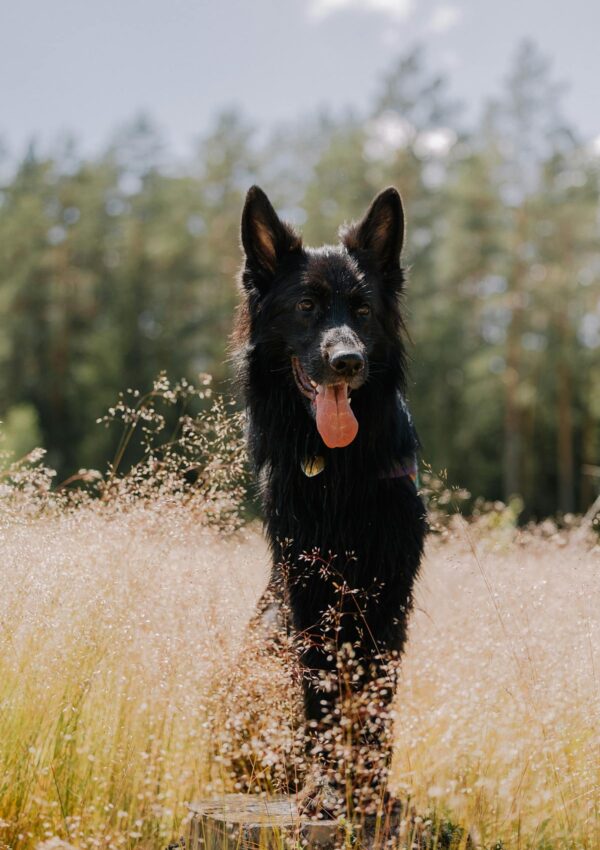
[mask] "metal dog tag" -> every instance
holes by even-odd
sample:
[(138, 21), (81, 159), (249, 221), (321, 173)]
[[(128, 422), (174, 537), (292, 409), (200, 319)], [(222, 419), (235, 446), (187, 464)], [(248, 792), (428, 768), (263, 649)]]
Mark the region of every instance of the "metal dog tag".
[(325, 467), (325, 459), (321, 456), (317, 456), (305, 459), (301, 464), (302, 470), (307, 477), (313, 477), (322, 472)]

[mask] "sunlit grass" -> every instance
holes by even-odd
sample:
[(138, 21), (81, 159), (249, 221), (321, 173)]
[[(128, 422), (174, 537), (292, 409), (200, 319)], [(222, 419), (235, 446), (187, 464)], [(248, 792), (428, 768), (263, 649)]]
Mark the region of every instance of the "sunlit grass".
[(515, 534), (492, 530), (484, 520), (472, 527), (458, 520), (446, 545), (430, 545), (422, 576), (397, 705), (395, 779), (423, 807), (429, 801), (446, 806), (456, 820), (473, 827), (487, 844), (501, 837), (509, 848), (600, 847), (600, 549), (575, 532), (559, 534), (551, 525)]
[(237, 643), (264, 578), (264, 553), (253, 535), (222, 541), (195, 516), (160, 504), (118, 515), (95, 507), (77, 509), (72, 515), (41, 518), (3, 529), (0, 544), (2, 596), (0, 606), (0, 840), (9, 847), (34, 847), (39, 840), (57, 835), (74, 843), (95, 846), (160, 846), (186, 814), (185, 801), (209, 789), (209, 725), (215, 681), (235, 652)]
[[(35, 481), (2, 513), (0, 531), (0, 848), (32, 848), (59, 839), (80, 847), (157, 848), (186, 831), (187, 801), (236, 788), (224, 752), (231, 715), (257, 716), (257, 745), (265, 747), (272, 729), (288, 720), (289, 700), (278, 658), (258, 660), (240, 654), (246, 626), (267, 577), (268, 555), (260, 533), (253, 527), (223, 534), (202, 511), (202, 505), (157, 491), (155, 499), (121, 495), (65, 507), (40, 495)], [(456, 518), (445, 535), (430, 538), (421, 576), (396, 707), (396, 747), (392, 778), (394, 791), (413, 802), (417, 812), (441, 811), (491, 848), (500, 839), (506, 848), (600, 848), (600, 552), (591, 535), (557, 529), (551, 524), (518, 532), (497, 513), (469, 524)]]

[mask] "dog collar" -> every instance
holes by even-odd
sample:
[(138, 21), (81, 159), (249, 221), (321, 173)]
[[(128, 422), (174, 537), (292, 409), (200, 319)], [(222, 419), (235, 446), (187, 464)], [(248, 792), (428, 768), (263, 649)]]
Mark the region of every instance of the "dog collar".
[[(408, 477), (418, 485), (418, 469), (416, 457), (412, 457), (394, 464), (387, 472), (380, 474), (379, 479), (388, 479)], [(324, 470), (326, 464), (324, 456), (320, 455), (304, 459), (301, 463), (301, 469), (307, 477), (315, 477)]]

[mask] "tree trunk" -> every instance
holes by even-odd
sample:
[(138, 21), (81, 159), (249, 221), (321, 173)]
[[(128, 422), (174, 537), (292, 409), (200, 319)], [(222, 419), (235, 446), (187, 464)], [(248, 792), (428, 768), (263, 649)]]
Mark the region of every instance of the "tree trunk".
[(573, 341), (570, 337), (569, 319), (567, 305), (563, 308), (558, 317), (558, 323), (561, 345), (557, 373), (557, 461), (558, 483), (558, 506), (560, 511), (567, 513), (573, 512), (575, 508), (574, 497), (574, 463), (573, 440), (573, 377), (567, 357)]

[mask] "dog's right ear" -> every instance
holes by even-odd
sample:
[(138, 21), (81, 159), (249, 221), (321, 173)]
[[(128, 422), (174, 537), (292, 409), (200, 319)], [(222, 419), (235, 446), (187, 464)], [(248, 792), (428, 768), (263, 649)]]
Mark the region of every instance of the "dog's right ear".
[(246, 271), (251, 273), (244, 275), (244, 282), (247, 286), (253, 284), (257, 285), (259, 289), (265, 289), (274, 278), (278, 263), (291, 252), (300, 251), (303, 243), (291, 226), (280, 220), (266, 194), (257, 186), (252, 186), (248, 191), (242, 215), (241, 230), (241, 239), (246, 258)]

